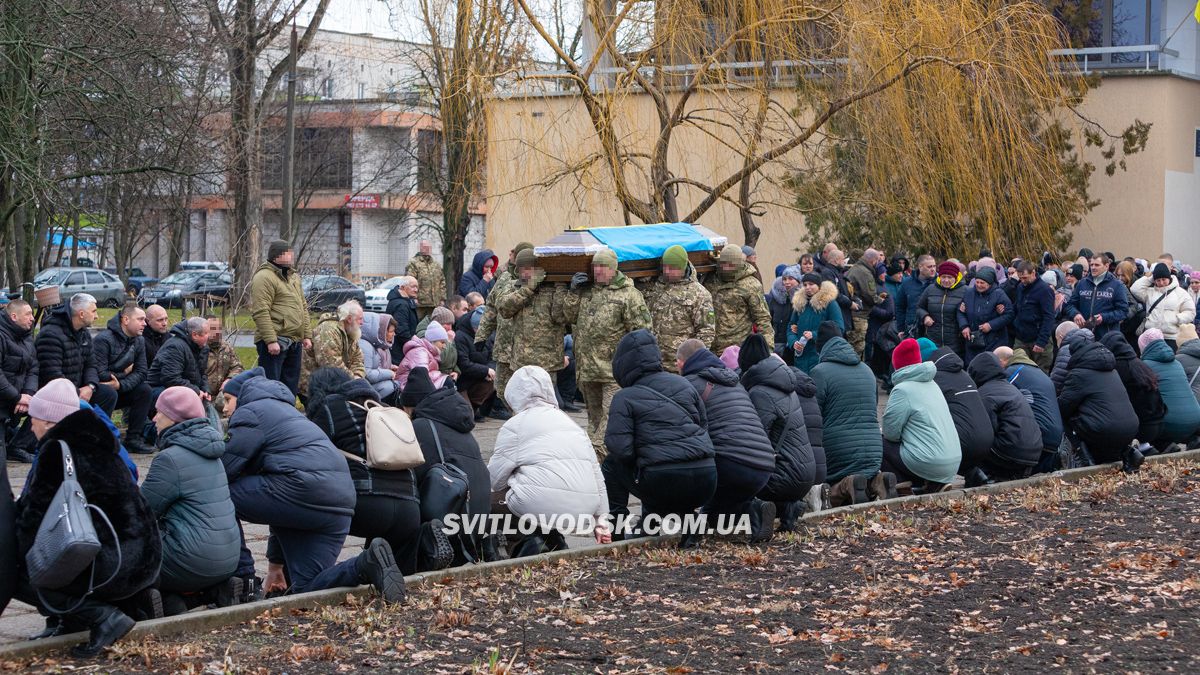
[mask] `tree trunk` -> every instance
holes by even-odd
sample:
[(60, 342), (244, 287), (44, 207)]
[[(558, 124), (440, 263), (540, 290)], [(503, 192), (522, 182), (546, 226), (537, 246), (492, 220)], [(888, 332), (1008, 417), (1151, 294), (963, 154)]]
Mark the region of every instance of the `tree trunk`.
[(255, 4), (253, 0), (237, 0), (234, 18), (234, 42), (230, 50), (231, 122), (229, 143), (232, 165), (229, 173), (230, 191), (233, 200), (232, 221), (228, 224), (230, 259), (236, 281), (231, 291), (233, 307), (238, 308), (248, 305), (249, 282), (258, 265), (261, 252), (262, 201), (258, 162), (259, 139), (254, 92), (255, 58), (257, 54)]

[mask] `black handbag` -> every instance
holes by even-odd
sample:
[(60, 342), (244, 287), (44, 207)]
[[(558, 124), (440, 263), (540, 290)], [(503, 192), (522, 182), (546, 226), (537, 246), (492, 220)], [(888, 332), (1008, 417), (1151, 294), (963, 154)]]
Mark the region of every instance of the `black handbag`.
[(436, 426), (430, 420), (426, 419), (435, 441), (439, 462), (430, 466), (422, 479), (419, 487), (421, 516), (422, 523), (437, 519), (444, 519), (447, 514), (453, 513), (460, 514), (465, 512), (470, 493), (468, 475), (460, 468), (446, 462)]

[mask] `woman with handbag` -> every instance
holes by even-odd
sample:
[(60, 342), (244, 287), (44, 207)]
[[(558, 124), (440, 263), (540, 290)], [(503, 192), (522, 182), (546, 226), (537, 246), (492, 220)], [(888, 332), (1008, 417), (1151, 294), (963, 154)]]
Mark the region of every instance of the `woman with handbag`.
[(1132, 284), (1130, 291), (1135, 298), (1146, 306), (1146, 317), (1137, 330), (1139, 335), (1149, 329), (1158, 329), (1163, 333), (1165, 342), (1173, 351), (1177, 351), (1177, 337), (1180, 326), (1192, 323), (1196, 317), (1196, 305), (1188, 291), (1180, 287), (1177, 280), (1166, 264), (1160, 262), (1154, 266), (1151, 277), (1141, 277)]
[[(358, 496), (349, 534), (369, 540), (379, 537), (388, 540), (402, 573), (409, 574), (428, 569), (442, 569), (451, 562), (446, 559), (442, 565), (422, 565), (418, 560), (418, 545), (423, 533), (420, 504), (413, 469), (385, 470), (368, 466), (367, 427), (368, 407), (381, 403), (377, 391), (365, 379), (354, 379), (341, 368), (319, 368), (312, 373), (309, 384), (309, 400), (306, 410), (307, 415), (329, 438), (345, 457)], [(442, 531), (440, 521), (434, 521), (427, 534), (440, 539), (438, 549), (449, 551), (449, 542)]]
[[(57, 378), (33, 395), (29, 409), (32, 430), (39, 443), (39, 452), (24, 491), (17, 503), (16, 532), (19, 553), (26, 560), (15, 597), (37, 607), (42, 614), (51, 618), (43, 637), (85, 629), (90, 630), (89, 641), (72, 649), (72, 655), (83, 658), (94, 656), (127, 634), (135, 621), (116, 606), (154, 584), (158, 574), (163, 552), (157, 522), (118, 454), (118, 443), (103, 421), (91, 410), (81, 410), (76, 387), (69, 380)], [(87, 503), (82, 529), (72, 528), (72, 537), (53, 537), (43, 519), (57, 520), (70, 496), (59, 491), (65, 480), (76, 480)], [(90, 563), (64, 582), (60, 574), (72, 559), (74, 533), (94, 526), (97, 545)]]

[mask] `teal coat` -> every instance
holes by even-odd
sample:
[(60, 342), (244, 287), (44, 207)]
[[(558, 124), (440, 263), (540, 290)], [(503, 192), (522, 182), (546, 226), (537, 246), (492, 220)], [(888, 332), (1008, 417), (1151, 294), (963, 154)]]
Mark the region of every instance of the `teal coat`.
[(877, 385), (875, 377), (869, 366), (861, 362), (852, 347), (844, 338), (836, 337), (828, 341), (820, 353), (820, 362), (812, 369), (811, 376), (817, 387), (816, 397), (823, 416), (823, 439), (827, 462), (827, 482), (834, 483), (849, 475), (872, 476), (880, 470), (882, 459), (882, 442), (877, 415)]
[(1148, 345), (1141, 358), (1158, 375), (1159, 385), (1159, 392), (1168, 410), (1159, 438), (1174, 442), (1188, 441), (1200, 427), (1200, 408), (1190, 386), (1184, 367), (1176, 358), (1170, 347), (1163, 340), (1157, 340)]
[(225, 449), (224, 439), (207, 418), (196, 418), (174, 425), (161, 434), (158, 444), (162, 450), (153, 460), (141, 489), (144, 497), (158, 520), (163, 546), (161, 574), (162, 589), (172, 591), (197, 591), (216, 584), (230, 577), (237, 567), (240, 551), (239, 529), (221, 457)]
[(830, 282), (824, 281), (810, 300), (801, 288), (794, 294), (792, 304), (793, 310), (788, 321), (786, 343), (788, 353), (794, 355), (793, 365), (807, 373), (811, 373), (812, 369), (817, 365), (819, 358), (817, 350), (810, 344), (799, 354), (795, 353), (795, 344), (806, 331), (811, 332), (814, 339), (822, 322), (831, 321), (839, 326), (843, 325), (843, 317), (837, 302), (838, 294), (836, 287)]
[(883, 418), (883, 436), (891, 441), (900, 443), (900, 456), (906, 467), (920, 478), (939, 483), (950, 483), (954, 478), (962, 460), (959, 437), (947, 404), (934, 378), (937, 369), (932, 362), (923, 362), (902, 368), (892, 375), (893, 388)]

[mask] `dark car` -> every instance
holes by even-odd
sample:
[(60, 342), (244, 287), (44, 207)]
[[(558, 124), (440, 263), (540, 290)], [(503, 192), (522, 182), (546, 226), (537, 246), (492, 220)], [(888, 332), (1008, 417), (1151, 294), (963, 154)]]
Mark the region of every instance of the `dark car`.
[[(127, 291), (136, 296), (139, 294), (143, 288), (155, 285), (159, 281), (158, 278), (146, 275), (140, 267), (130, 267), (126, 269)], [(113, 275), (117, 275), (117, 268), (106, 268), (106, 271)]]
[(166, 307), (183, 307), (187, 309), (194, 309), (194, 301), (186, 298), (191, 295), (207, 295), (221, 297), (227, 297), (233, 281), (233, 275), (227, 272), (209, 271), (182, 271), (169, 275), (150, 288), (144, 288), (139, 295), (139, 303), (145, 306), (156, 304)]
[(312, 311), (332, 311), (348, 300), (356, 300), (361, 306), (365, 306), (365, 290), (342, 277), (331, 275), (304, 277), (302, 284), (307, 304)]

